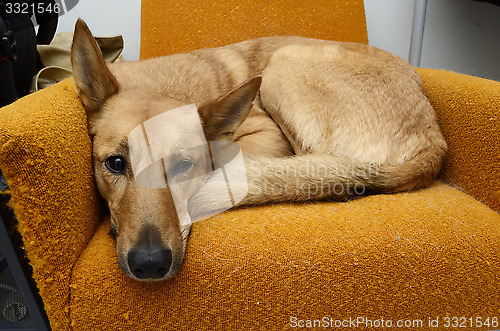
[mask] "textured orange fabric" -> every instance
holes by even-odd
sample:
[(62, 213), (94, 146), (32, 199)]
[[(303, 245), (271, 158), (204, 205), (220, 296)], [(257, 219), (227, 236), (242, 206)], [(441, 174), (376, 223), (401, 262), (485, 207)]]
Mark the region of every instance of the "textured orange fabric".
[(446, 181), (459, 187), (485, 203), (495, 210), (500, 211), (500, 82), (493, 81), (451, 72), (426, 69), (422, 69), (418, 71), (422, 78), (424, 86), (433, 106), (438, 113), (440, 124), (449, 146), (449, 150), (443, 171), (443, 177)]
[(253, 38), (276, 35), (295, 35), (323, 39), (368, 43), (363, 0), (317, 0), (312, 2), (307, 0), (277, 0), (273, 1), (263, 0), (223, 0), (219, 1), (205, 0), (168, 1), (142, 0), (141, 43), (141, 60), (158, 56), (189, 51), (201, 48), (221, 46)]
[(94, 232), (100, 217), (100, 210), (92, 175), (91, 147), (87, 132), (85, 115), (78, 98), (71, 79), (60, 84), (19, 100), (13, 104), (0, 110), (0, 167), (11, 189), (11, 203), (19, 223), (18, 229), (22, 236), (28, 257), (33, 268), (33, 276), (36, 281), (53, 329), (67, 329), (69, 316), (70, 287), (71, 269)]
[(445, 184), (436, 183), (429, 188), (415, 192), (391, 195), (372, 196), (345, 203), (284, 204), (235, 210), (194, 224), (184, 266), (174, 280), (158, 283), (138, 283), (124, 276), (117, 265), (113, 240), (109, 234), (109, 222), (101, 225), (73, 270), (71, 305), (71, 320), (76, 330), (273, 330), (290, 329), (290, 317), (305, 319), (368, 317), (373, 320), (421, 319), (428, 330), (428, 318), (451, 316), (498, 316), (500, 303), (500, 215), (469, 196)]

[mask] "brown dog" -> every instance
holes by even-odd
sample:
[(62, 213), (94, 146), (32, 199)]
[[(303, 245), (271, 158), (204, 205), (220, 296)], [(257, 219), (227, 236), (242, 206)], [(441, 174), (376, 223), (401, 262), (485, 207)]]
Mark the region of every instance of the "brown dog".
[[(191, 222), (201, 216), (225, 209), (217, 192), (245, 192), (240, 199), (231, 194), (231, 202), (237, 206), (289, 200), (330, 199), (343, 200), (368, 194), (400, 192), (424, 187), (437, 176), (447, 147), (437, 123), (435, 114), (424, 93), (419, 76), (410, 65), (396, 56), (366, 45), (290, 37), (261, 38), (219, 48), (200, 50), (137, 62), (106, 65), (94, 38), (81, 19), (76, 25), (72, 51), (73, 70), (77, 89), (88, 116), (89, 132), (92, 137), (97, 186), (110, 209), (112, 229), (116, 236), (117, 254), (120, 266), (129, 277), (141, 280), (162, 280), (174, 276), (181, 266)], [(162, 155), (171, 155), (160, 162), (166, 176), (166, 184), (155, 188), (139, 184), (133, 163), (139, 152), (131, 147), (132, 131), (151, 138), (151, 132), (145, 133), (146, 123), (158, 124), (162, 115), (190, 108), (197, 113), (203, 133), (201, 137), (187, 119), (180, 115), (168, 119), (168, 130), (157, 125), (154, 134), (163, 137), (159, 146)], [(216, 153), (184, 148), (187, 142), (190, 147), (213, 141), (237, 142), (244, 155), (244, 168), (226, 169), (223, 176), (215, 176), (198, 165), (214, 163)], [(244, 172), (245, 180), (236, 180), (228, 184), (228, 173)]]

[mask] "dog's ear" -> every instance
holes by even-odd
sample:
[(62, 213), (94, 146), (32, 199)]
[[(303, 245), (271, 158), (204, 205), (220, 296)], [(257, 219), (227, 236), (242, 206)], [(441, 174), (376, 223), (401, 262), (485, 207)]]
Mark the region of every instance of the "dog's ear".
[(71, 55), (72, 68), (76, 87), (89, 118), (98, 110), (107, 98), (117, 92), (118, 88), (118, 84), (116, 78), (112, 75), (107, 66), (97, 43), (84, 21), (80, 19), (76, 23), (72, 46)]
[(214, 101), (201, 105), (198, 110), (202, 123), (205, 135), (208, 141), (219, 140), (230, 140), (234, 132), (245, 119), (250, 111), (253, 102), (259, 90), (261, 84), (262, 78), (258, 76), (249, 80), (225, 95)]

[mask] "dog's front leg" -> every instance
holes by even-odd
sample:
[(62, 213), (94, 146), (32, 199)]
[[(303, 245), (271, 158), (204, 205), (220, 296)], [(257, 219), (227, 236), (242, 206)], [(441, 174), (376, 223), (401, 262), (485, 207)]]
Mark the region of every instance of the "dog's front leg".
[[(203, 219), (223, 212), (237, 206), (249, 204), (246, 200), (250, 189), (247, 177), (247, 171), (243, 163), (235, 164), (229, 163), (213, 172), (206, 182), (200, 188), (188, 201), (188, 212), (193, 223)], [(244, 164), (248, 164), (247, 159)]]
[(289, 201), (307, 201), (327, 198), (339, 201), (344, 201), (367, 194), (369, 192), (378, 190), (382, 192), (389, 189), (385, 183), (388, 177), (387, 170), (377, 165), (355, 161), (346, 157), (331, 155), (317, 155), (307, 154), (302, 156), (256, 158), (245, 157), (245, 175), (237, 176), (238, 180), (231, 181), (231, 175), (227, 179), (222, 176), (211, 177), (190, 200), (189, 208), (196, 220), (217, 214), (236, 206), (251, 205), (260, 205), (266, 203)]

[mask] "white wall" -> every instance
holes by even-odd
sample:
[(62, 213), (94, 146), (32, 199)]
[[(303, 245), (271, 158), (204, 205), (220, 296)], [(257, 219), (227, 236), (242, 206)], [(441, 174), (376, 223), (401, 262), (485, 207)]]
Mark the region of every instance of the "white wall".
[(450, 70), (500, 81), (500, 6), (495, 6), (491, 4), (480, 2), (474, 2), (470, 0), (430, 0), (428, 4), (426, 30), (424, 36), (422, 59), (422, 67), (445, 68)]
[(76, 20), (80, 17), (85, 21), (94, 35), (99, 36), (103, 36), (122, 35), (124, 39), (124, 44), (123, 59), (130, 61), (139, 59), (140, 43), (140, 26), (141, 4), (141, 0), (79, 0), (78, 4), (71, 10), (60, 17), (57, 32), (68, 31), (73, 31)]
[(369, 40), (370, 44), (395, 54), (408, 61), (413, 13), (413, 0), (364, 0)]
[[(475, 75), (500, 81), (500, 7), (485, 3), (468, 0), (428, 0), (421, 67), (444, 69)], [(135, 60), (139, 59), (140, 37), (140, 0), (100, 0), (80, 0), (75, 8), (60, 18), (58, 31), (72, 31), (77, 17), (83, 17), (95, 35), (110, 36), (108, 35), (122, 34), (125, 40), (124, 60)], [(370, 44), (382, 48), (408, 60), (414, 0), (365, 0), (368, 31)]]
[[(441, 69), (445, 69), (500, 81), (500, 7), (487, 3), (468, 0), (428, 0), (425, 30), (421, 63), (421, 67)], [(370, 44), (389, 51), (403, 58), (408, 60), (414, 0), (365, 0), (365, 4), (369, 38)]]

